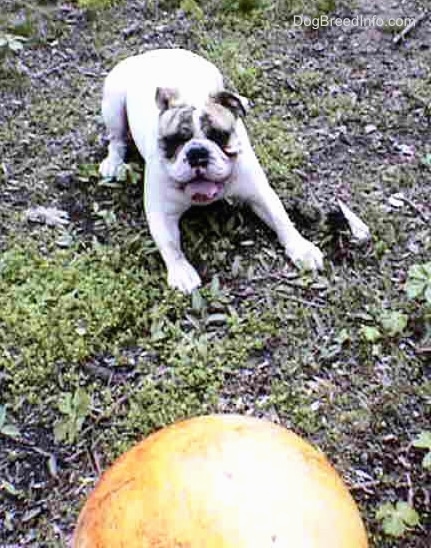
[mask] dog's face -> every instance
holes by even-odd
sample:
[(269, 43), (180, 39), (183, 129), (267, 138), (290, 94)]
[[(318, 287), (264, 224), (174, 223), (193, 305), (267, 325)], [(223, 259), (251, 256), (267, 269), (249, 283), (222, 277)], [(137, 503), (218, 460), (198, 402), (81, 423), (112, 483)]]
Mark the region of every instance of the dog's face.
[(190, 197), (193, 203), (204, 204), (219, 199), (223, 194), (225, 185), (231, 176), (239, 150), (235, 129), (238, 116), (245, 114), (245, 105), (243, 99), (231, 93), (224, 91), (209, 97), (205, 107), (199, 109), (191, 105), (184, 104), (175, 89), (167, 88), (157, 88), (156, 101), (160, 110), (159, 125), (159, 146), (164, 165), (171, 180)]

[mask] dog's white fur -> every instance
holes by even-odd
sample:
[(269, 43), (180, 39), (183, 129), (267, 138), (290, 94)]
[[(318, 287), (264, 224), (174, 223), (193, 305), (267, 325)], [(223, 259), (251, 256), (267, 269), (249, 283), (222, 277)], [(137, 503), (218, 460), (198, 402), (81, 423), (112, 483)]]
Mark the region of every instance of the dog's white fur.
[[(194, 106), (196, 117), (204, 108), (210, 96), (224, 89), (222, 76), (216, 67), (206, 60), (188, 51), (179, 49), (162, 49), (127, 58), (114, 67), (108, 75), (105, 82), (102, 109), (103, 117), (109, 133), (109, 144), (108, 155), (99, 167), (102, 177), (117, 177), (124, 162), (129, 131), (140, 153), (145, 160), (145, 180), (144, 205), (150, 231), (167, 267), (169, 286), (190, 293), (201, 284), (200, 277), (181, 251), (179, 223), (180, 217), (194, 203), (191, 195), (179, 184), (178, 175), (170, 172), (172, 168), (161, 153), (159, 143), (159, 129), (160, 109), (156, 102), (156, 92), (158, 88), (177, 89), (183, 103)], [(222, 198), (236, 198), (248, 203), (258, 216), (275, 231), (288, 257), (296, 264), (313, 270), (322, 268), (323, 256), (318, 248), (300, 235), (290, 220), (280, 200), (269, 184), (252, 148), (243, 121), (239, 118), (236, 122), (236, 144), (239, 152), (232, 161), (232, 165), (226, 169), (227, 177), (212, 201)], [(193, 141), (198, 141), (203, 136), (193, 135)], [(181, 166), (187, 167), (184, 158)], [(184, 182), (188, 175), (183, 175)]]

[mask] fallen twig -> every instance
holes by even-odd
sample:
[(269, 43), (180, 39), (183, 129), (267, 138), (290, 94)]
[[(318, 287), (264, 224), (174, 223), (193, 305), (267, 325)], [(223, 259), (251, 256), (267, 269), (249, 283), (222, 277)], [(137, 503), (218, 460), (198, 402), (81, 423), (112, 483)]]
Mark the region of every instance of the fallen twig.
[(380, 480), (370, 480), (372, 481), (368, 481), (360, 483), (356, 483), (349, 486), (349, 490), (353, 491), (356, 490), (362, 490), (368, 493), (372, 493), (373, 492), (370, 488), (378, 486), (381, 482)]
[(70, 62), (64, 62), (45, 69), (33, 74), (33, 78), (40, 79), (38, 78), (43, 78), (55, 72), (59, 72), (61, 71), (70, 65)]
[(428, 223), (430, 220), (427, 215), (420, 210), (416, 205), (415, 203), (401, 193), (400, 193), (396, 195), (397, 199), (398, 199), (403, 202), (411, 208), (424, 222)]
[(408, 502), (410, 506), (413, 506), (414, 495), (414, 491), (410, 473), (406, 473), (406, 477), (408, 488)]
[(295, 296), (279, 287), (276, 287), (275, 290), (286, 295), (290, 301), (309, 307), (313, 308), (325, 308), (326, 304), (319, 301), (311, 301), (303, 299), (300, 298)]
[(393, 42), (396, 46), (397, 45), (415, 28), (427, 17), (428, 13), (429, 12), (425, 11), (419, 15), (417, 19), (414, 20), (408, 25), (398, 34), (393, 38)]
[(306, 284), (300, 280), (300, 274), (296, 274), (296, 273), (292, 276), (278, 272), (276, 273), (268, 273), (260, 275), (254, 276), (248, 279), (248, 282), (259, 282), (267, 280), (272, 280), (282, 282), (286, 285), (297, 288), (302, 289), (309, 289), (309, 285)]
[(429, 356), (427, 355), (431, 356), (431, 346), (429, 347), (415, 347), (415, 351), (418, 355)]
[(76, 71), (81, 74), (88, 77), (97, 78), (101, 78), (106, 76), (107, 72), (105, 71), (98, 72), (80, 67), (73, 63), (72, 64), (70, 60), (63, 63), (60, 63), (56, 65), (40, 71), (33, 74), (32, 77), (37, 79), (44, 78), (56, 72), (60, 72), (67, 68), (72, 71)]

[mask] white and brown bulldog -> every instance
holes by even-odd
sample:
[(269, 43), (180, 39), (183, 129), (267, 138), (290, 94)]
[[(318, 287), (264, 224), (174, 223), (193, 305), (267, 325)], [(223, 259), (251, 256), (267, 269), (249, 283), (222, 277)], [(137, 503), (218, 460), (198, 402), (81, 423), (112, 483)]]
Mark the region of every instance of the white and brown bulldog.
[(144, 206), (150, 230), (167, 267), (169, 286), (190, 293), (201, 284), (200, 277), (181, 250), (179, 223), (180, 217), (191, 205), (205, 205), (224, 198), (235, 198), (248, 203), (258, 216), (275, 231), (287, 255), (296, 265), (314, 270), (322, 268), (323, 256), (318, 248), (300, 235), (291, 222), (279, 198), (270, 186), (253, 150), (241, 118), (245, 114), (246, 100), (225, 90), (221, 73), (214, 65), (193, 53), (179, 49), (159, 49), (125, 59), (112, 69), (105, 81), (102, 109), (103, 117), (109, 133), (109, 152), (99, 169), (103, 177), (115, 178), (121, 170), (126, 152), (128, 136), (132, 137), (145, 162), (145, 177)]

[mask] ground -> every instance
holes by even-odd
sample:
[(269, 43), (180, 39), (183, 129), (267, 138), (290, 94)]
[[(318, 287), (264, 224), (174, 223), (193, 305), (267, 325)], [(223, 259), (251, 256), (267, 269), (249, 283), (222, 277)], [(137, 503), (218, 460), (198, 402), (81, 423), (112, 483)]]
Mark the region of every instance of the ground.
[[(204, 5), (203, 13), (194, 2), (160, 2), (120, 1), (87, 10), (66, 2), (2, 0), (1, 24), (4, 32), (28, 38), (20, 52), (2, 50), (0, 82), (0, 349), (0, 546), (66, 546), (81, 506), (103, 468), (144, 435), (175, 420), (209, 412), (233, 412), (263, 416), (293, 429), (325, 452), (346, 481), (363, 514), (373, 547), (429, 547), (430, 513), (430, 477), (422, 463), (427, 451), (413, 442), (430, 427), (430, 307), (425, 294), (407, 292), (412, 268), (430, 261), (431, 116), (431, 16), (395, 45), (392, 37), (401, 31), (387, 25), (390, 16), (417, 17), (426, 5), (418, 2), (308, 2), (309, 14), (379, 15), (387, 22), (382, 28), (344, 26), (316, 29), (293, 27), (291, 2), (268, 2), (264, 11), (240, 12), (247, 2)], [(125, 56), (158, 47), (187, 47), (218, 63), (230, 87), (249, 97), (253, 107), (245, 120), (258, 154), (273, 184), (301, 231), (326, 252), (325, 272), (316, 277), (296, 271), (284, 258), (274, 236), (245, 208), (222, 204), (188, 213), (182, 227), (186, 252), (203, 276), (205, 287), (191, 298), (167, 289), (164, 268), (149, 235), (142, 211), (142, 166), (134, 153), (126, 181), (107, 185), (96, 174), (106, 149), (99, 104), (103, 79), (108, 69)], [(375, 515), (383, 503), (409, 502), (420, 517), (395, 538)], [(339, 197), (368, 224), (372, 237), (368, 244), (356, 245), (337, 211)], [(40, 205), (68, 212), (69, 218), (36, 222), (27, 211)]]

